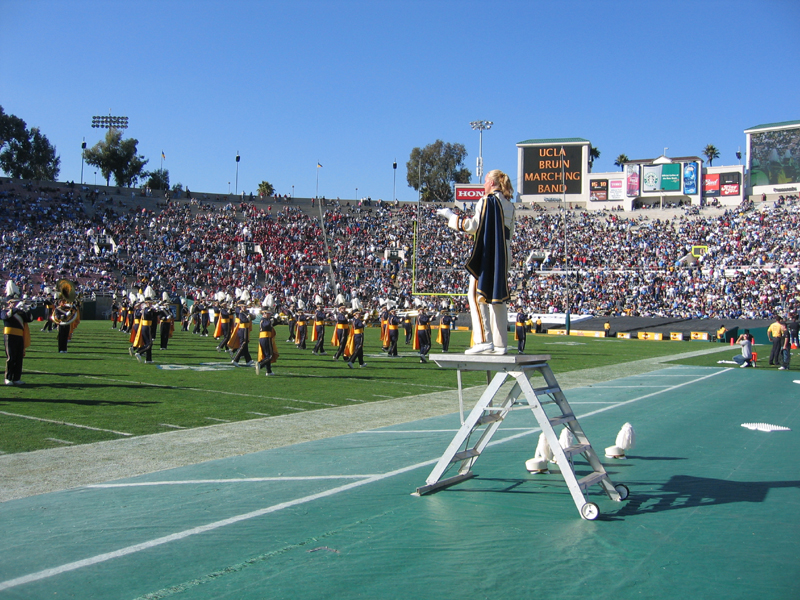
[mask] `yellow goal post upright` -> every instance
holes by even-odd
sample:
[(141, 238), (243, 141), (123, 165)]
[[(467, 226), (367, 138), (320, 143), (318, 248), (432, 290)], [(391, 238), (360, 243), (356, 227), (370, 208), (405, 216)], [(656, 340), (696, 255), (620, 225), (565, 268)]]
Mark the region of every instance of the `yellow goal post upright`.
[(704, 245), (693, 245), (691, 251), (691, 255), (696, 258), (699, 258), (705, 255), (708, 251), (708, 246)]

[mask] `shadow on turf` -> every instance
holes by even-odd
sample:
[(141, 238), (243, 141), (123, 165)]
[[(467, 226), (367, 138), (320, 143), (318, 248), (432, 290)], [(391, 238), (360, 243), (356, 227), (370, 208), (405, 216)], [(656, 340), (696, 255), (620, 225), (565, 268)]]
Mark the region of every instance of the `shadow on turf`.
[[(631, 491), (630, 498), (621, 509), (612, 515), (603, 515), (604, 519), (611, 520), (651, 513), (713, 505), (718, 505), (742, 502), (759, 503), (764, 501), (770, 490), (784, 488), (800, 488), (800, 481), (769, 481), (753, 482), (724, 480), (683, 475), (678, 475), (671, 478), (667, 483), (660, 485), (654, 482), (632, 482), (627, 484)], [(642, 487), (657, 488), (651, 491), (641, 492), (636, 490)]]
[[(45, 399), (39, 398), (35, 399), (23, 397), (17, 398), (7, 398), (2, 403), (41, 403), (64, 404), (72, 404), (84, 406), (138, 406), (142, 407), (161, 404), (161, 402), (155, 401), (119, 401), (97, 400), (59, 399)], [(28, 387), (49, 387), (47, 386), (25, 386)], [(58, 386), (62, 388), (65, 386)]]
[[(662, 485), (656, 482), (624, 482), (630, 489), (630, 496), (616, 512), (601, 514), (599, 520), (611, 521), (660, 512), (742, 502), (762, 503), (771, 489), (800, 488), (800, 480), (751, 482), (723, 480), (682, 475), (677, 475)], [(530, 479), (474, 477), (473, 483), (500, 484), (495, 487), (466, 487), (462, 484), (447, 488), (437, 493), (509, 493), (522, 494), (563, 493), (570, 496), (564, 481), (555, 470), (548, 475)], [(587, 501), (597, 501), (592, 498), (601, 488), (594, 486), (587, 497)], [(524, 488), (527, 483), (536, 484), (536, 488)]]

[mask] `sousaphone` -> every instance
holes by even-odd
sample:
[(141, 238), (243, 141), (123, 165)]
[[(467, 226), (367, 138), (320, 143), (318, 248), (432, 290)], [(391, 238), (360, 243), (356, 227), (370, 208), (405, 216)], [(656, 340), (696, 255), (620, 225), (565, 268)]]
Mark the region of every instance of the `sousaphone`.
[(68, 303), (72, 304), (75, 300), (77, 296), (76, 289), (76, 284), (70, 280), (66, 279), (60, 279), (56, 285), (56, 291), (58, 299), (64, 300)]

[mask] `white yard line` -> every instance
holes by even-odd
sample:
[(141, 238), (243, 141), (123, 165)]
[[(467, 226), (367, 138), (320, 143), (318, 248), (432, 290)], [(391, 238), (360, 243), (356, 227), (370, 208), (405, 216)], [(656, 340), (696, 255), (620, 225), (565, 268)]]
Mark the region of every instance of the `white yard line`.
[(0, 414), (5, 415), (43, 422), (52, 423), (72, 427), (96, 431), (107, 432), (123, 436), (132, 436), (133, 434), (100, 428), (63, 421), (54, 420), (7, 412), (5, 411), (0, 411)]

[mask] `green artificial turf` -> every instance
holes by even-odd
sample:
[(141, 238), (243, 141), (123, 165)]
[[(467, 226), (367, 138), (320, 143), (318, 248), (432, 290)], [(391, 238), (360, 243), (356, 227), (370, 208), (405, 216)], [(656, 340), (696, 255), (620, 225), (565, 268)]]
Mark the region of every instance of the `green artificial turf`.
[[(276, 377), (256, 376), (253, 368), (231, 368), (228, 354), (215, 352), (216, 340), (176, 330), (167, 350), (161, 351), (156, 337), (153, 353), (154, 365), (141, 364), (128, 354), (128, 336), (110, 328), (108, 321), (83, 321), (77, 329), (67, 354), (57, 353), (56, 333), (40, 333), (40, 323), (32, 323), (32, 342), (23, 365), (23, 386), (2, 386), (0, 396), (0, 452), (12, 453), (100, 441), (203, 426), (456, 389), (456, 374), (430, 363), (422, 365), (401, 334), (399, 358), (389, 359), (381, 352), (378, 328), (366, 329), (365, 368), (348, 369), (343, 360), (332, 361), (333, 349), (327, 339), (327, 356), (312, 356), (311, 347), (302, 351), (286, 341), (287, 327), (277, 326), (279, 359), (273, 367)], [(660, 342), (530, 335), (525, 354), (550, 354), (552, 370), (557, 373), (625, 362), (708, 347), (697, 342)], [(453, 331), (450, 353), (463, 352), (469, 345), (469, 332)], [(464, 387), (485, 383), (484, 373), (463, 372)], [(716, 364), (717, 355), (713, 356), (690, 364)], [(441, 347), (434, 343), (431, 353), (441, 352)], [(255, 359), (257, 351), (252, 343), (251, 353)]]

